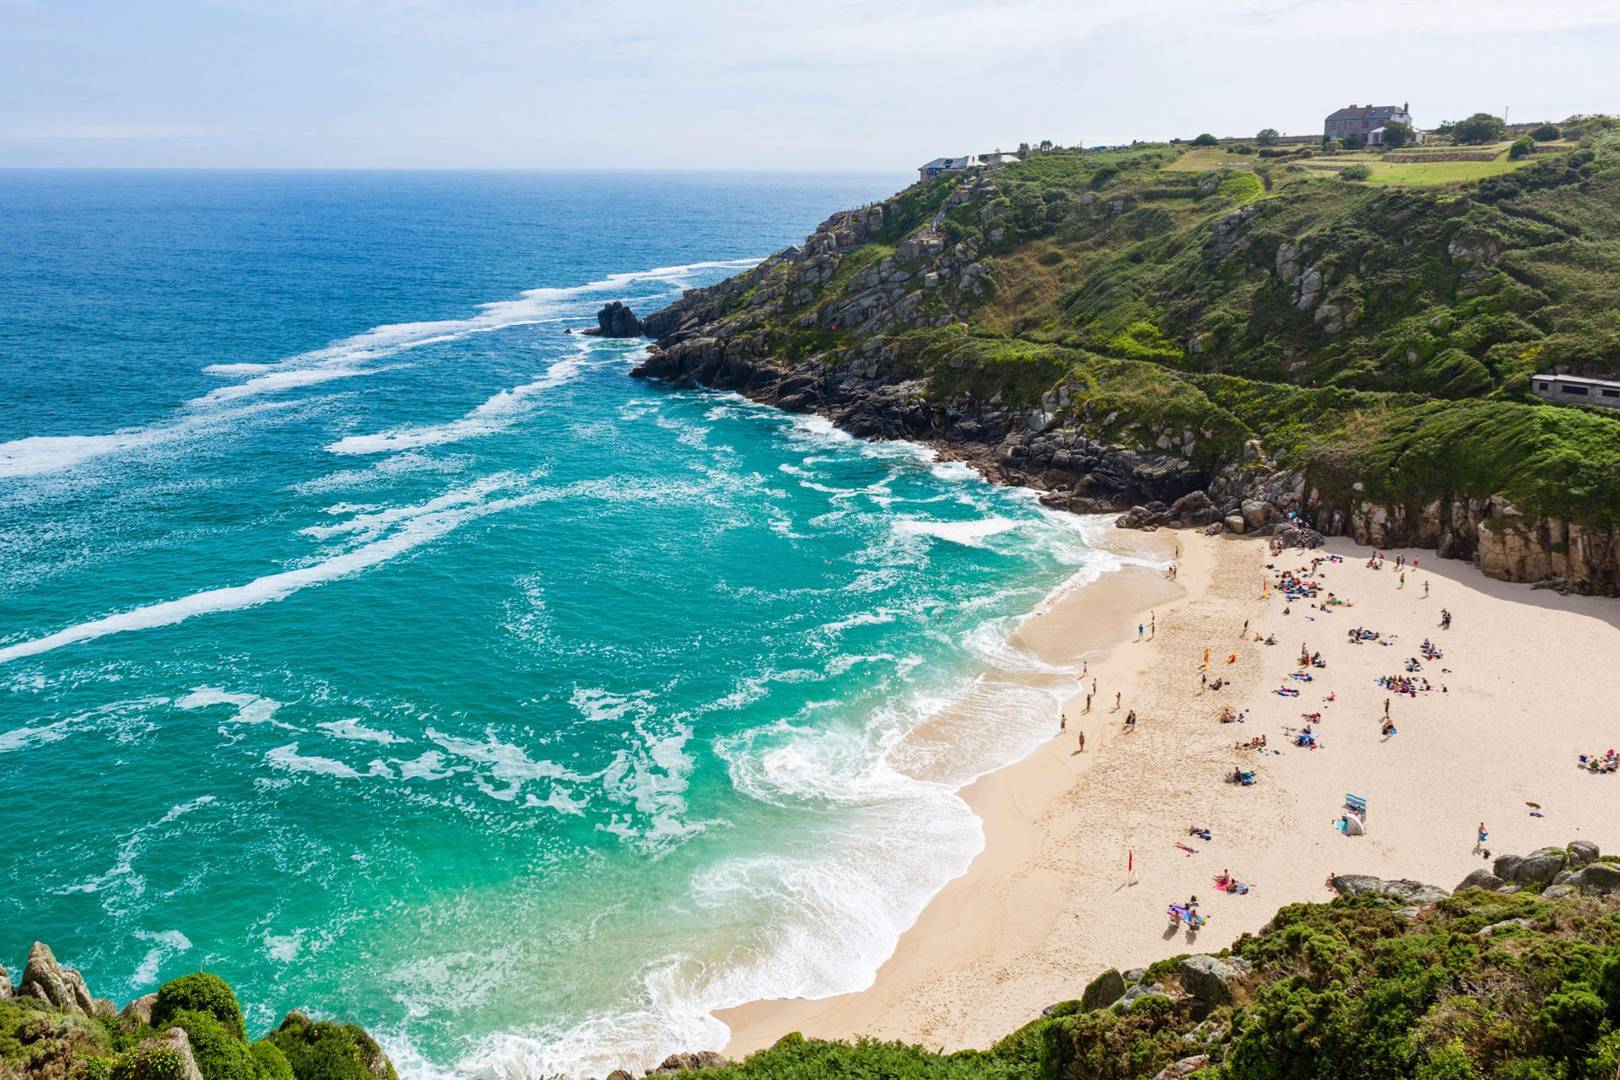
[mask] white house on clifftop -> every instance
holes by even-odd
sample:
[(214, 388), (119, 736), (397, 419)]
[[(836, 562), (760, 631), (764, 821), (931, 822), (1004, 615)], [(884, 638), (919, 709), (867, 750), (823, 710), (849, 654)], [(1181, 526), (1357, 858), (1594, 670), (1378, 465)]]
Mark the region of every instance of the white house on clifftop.
[(1352, 105), (1335, 111), (1327, 116), (1324, 123), (1324, 139), (1337, 139), (1346, 143), (1382, 145), (1382, 129), (1388, 124), (1397, 123), (1413, 127), (1408, 102), (1400, 106)]

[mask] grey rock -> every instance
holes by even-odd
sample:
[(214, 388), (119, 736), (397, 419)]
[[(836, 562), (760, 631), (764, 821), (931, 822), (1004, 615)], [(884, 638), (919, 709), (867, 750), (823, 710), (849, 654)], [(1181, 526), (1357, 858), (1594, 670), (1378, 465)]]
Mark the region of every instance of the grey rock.
[(1195, 955), (1183, 959), (1178, 966), (1178, 971), (1183, 987), (1189, 994), (1202, 1000), (1212, 1006), (1228, 1004), (1232, 999), (1231, 985), (1241, 978), (1237, 969), (1218, 958), (1206, 955)]
[(1495, 890), (1505, 883), (1503, 879), (1499, 877), (1490, 870), (1482, 867), (1470, 873), (1457, 885), (1454, 891), (1459, 892), (1469, 888), (1479, 888), (1489, 890)]
[(1607, 895), (1620, 891), (1620, 865), (1606, 862), (1594, 862), (1579, 870), (1567, 884), (1577, 887), (1584, 895)]
[(4, 1000), (13, 996), (13, 989), (7, 969), (3, 964), (0, 964), (0, 1000)]
[(632, 1073), (622, 1069), (616, 1069), (609, 1073), (605, 1080), (636, 1080)]
[(1524, 860), (1522, 856), (1508, 854), (1500, 856), (1494, 860), (1492, 868), (1495, 875), (1505, 881), (1512, 882), (1517, 881), (1517, 870)]
[(1145, 968), (1138, 967), (1125, 970), (1123, 973), (1123, 977), (1126, 983), (1130, 985), (1135, 985), (1141, 982), (1145, 978), (1147, 973)]
[(61, 1010), (87, 1016), (95, 1015), (94, 1001), (78, 971), (61, 966), (48, 946), (41, 942), (35, 942), (31, 948), (18, 991), (22, 995), (34, 997)]
[(1580, 893), (1577, 885), (1568, 883), (1556, 883), (1546, 887), (1540, 895), (1544, 899), (1555, 900)]
[(157, 998), (157, 993), (153, 992), (134, 999), (125, 1006), (120, 1015), (125, 1019), (137, 1025), (151, 1025), (152, 1010)]
[(1563, 850), (1558, 848), (1542, 848), (1525, 857), (1518, 865), (1512, 879), (1521, 884), (1542, 884), (1551, 883), (1564, 868), (1565, 854)]
[(1209, 1056), (1205, 1054), (1198, 1054), (1181, 1059), (1168, 1065), (1155, 1075), (1154, 1080), (1180, 1080), (1205, 1067), (1209, 1061)]
[(1577, 840), (1571, 842), (1567, 847), (1568, 863), (1578, 868), (1583, 867), (1593, 862), (1600, 856), (1601, 852), (1597, 844), (1588, 841)]
[(1532, 920), (1525, 918), (1515, 918), (1491, 924), (1478, 931), (1476, 936), (1483, 937), (1490, 937), (1509, 930), (1528, 927), (1532, 924)]
[(1159, 997), (1169, 1000), (1169, 994), (1158, 984), (1139, 983), (1130, 987), (1113, 1006), (1116, 1010), (1129, 1011), (1140, 1000), (1147, 997)]
[(646, 1071), (648, 1076), (663, 1075), (684, 1071), (721, 1067), (729, 1064), (728, 1059), (715, 1051), (701, 1051), (680, 1053), (669, 1055), (657, 1068)]
[(617, 338), (633, 338), (642, 336), (644, 329), (642, 322), (636, 317), (631, 309), (620, 301), (615, 300), (610, 302), (600, 309), (597, 316), (599, 326), (583, 331), (588, 335)]
[[(152, 1078), (152, 1080), (204, 1080), (196, 1063), (187, 1034), (183, 1029), (176, 1027), (168, 1030), (162, 1036), (143, 1040), (132, 1052), (136, 1059), (135, 1067), (131, 1071), (132, 1075)], [(168, 1053), (172, 1052), (178, 1057), (178, 1066), (174, 1068), (159, 1067), (155, 1064), (143, 1065), (140, 1059)]]
[(1226, 529), (1235, 534), (1242, 535), (1247, 531), (1247, 527), (1245, 519), (1242, 514), (1230, 514), (1224, 518), (1223, 523)]
[(1333, 886), (1342, 896), (1378, 896), (1407, 904), (1430, 904), (1446, 898), (1449, 894), (1443, 889), (1407, 879), (1386, 880), (1367, 875), (1334, 875), (1331, 880)]
[(1080, 999), (1082, 1011), (1089, 1011), (1110, 1006), (1126, 993), (1126, 980), (1116, 968), (1109, 968), (1092, 980), (1085, 988)]

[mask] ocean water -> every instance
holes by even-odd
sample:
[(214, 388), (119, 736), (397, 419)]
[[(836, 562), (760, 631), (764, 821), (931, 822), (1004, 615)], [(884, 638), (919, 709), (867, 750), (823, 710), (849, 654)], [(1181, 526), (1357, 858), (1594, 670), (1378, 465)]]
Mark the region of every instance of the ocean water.
[[(951, 789), (909, 778), (890, 753), (898, 738), (1008, 657), (1007, 630), (1056, 586), (1111, 564), (1086, 542), (1086, 526), (908, 444), (871, 445), (727, 394), (674, 390), (627, 376), (645, 345), (571, 336), (610, 298), (646, 312), (800, 238), (832, 210), (886, 195), (905, 178), (698, 175), (77, 173), (0, 173), (0, 886), (0, 960), (16, 969), (36, 937), (83, 970), (95, 991), (120, 1002), (199, 967), (232, 981), (257, 1032), (291, 1008), (358, 1020), (379, 1034), (406, 1076), (585, 1074), (725, 1041), (709, 1010), (765, 996), (820, 995), (864, 987), (924, 902), (981, 847), (980, 825)], [(1055, 703), (1040, 695), (991, 712), (980, 768), (1017, 757), (1053, 730)]]

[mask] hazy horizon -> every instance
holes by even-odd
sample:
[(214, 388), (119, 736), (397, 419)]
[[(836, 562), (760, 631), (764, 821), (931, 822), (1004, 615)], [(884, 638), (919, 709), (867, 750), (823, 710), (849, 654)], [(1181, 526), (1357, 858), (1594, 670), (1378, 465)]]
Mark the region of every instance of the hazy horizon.
[(1620, 53), (1620, 3), (1443, 0), (1416, 6), (1393, 0), (1235, 0), (1219, 7), (1169, 0), (1144, 13), (1056, 0), (839, 0), (759, 9), (702, 0), (678, 7), (639, 0), (608, 0), (588, 6), (493, 0), (160, 0), (138, 10), (104, 0), (0, 0), (0, 167), (73, 168), (489, 169), (906, 171), (935, 156), (1013, 148), (1021, 141), (1092, 144), (1255, 132), (1315, 133), (1325, 113), (1350, 103), (1409, 103), (1420, 127), (1484, 110), (1516, 120), (1560, 119), (1577, 112), (1620, 112), (1620, 94), (1605, 60)]

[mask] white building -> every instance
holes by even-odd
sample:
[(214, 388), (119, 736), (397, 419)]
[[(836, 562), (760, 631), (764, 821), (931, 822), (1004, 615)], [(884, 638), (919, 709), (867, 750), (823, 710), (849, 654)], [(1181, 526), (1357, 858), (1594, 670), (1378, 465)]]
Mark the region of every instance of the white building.
[(974, 169), (984, 168), (987, 164), (979, 155), (967, 155), (959, 157), (947, 157), (934, 159), (919, 168), (919, 179), (925, 181), (941, 175), (959, 174)]
[(1532, 392), (1544, 400), (1567, 404), (1579, 404), (1620, 409), (1620, 382), (1557, 374), (1538, 374), (1532, 377)]

